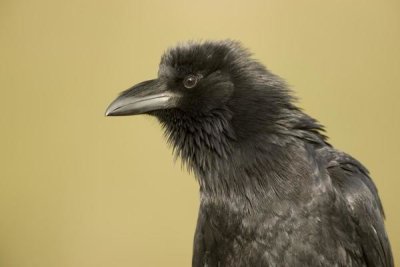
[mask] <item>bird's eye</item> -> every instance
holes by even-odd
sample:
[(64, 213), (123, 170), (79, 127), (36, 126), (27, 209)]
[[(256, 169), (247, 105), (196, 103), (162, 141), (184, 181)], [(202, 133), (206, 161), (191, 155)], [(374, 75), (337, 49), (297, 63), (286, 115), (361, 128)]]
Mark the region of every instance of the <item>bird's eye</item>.
[(198, 77), (194, 75), (189, 75), (185, 77), (183, 81), (183, 86), (184, 84), (185, 88), (189, 88), (187, 89), (193, 88), (197, 85), (198, 79)]

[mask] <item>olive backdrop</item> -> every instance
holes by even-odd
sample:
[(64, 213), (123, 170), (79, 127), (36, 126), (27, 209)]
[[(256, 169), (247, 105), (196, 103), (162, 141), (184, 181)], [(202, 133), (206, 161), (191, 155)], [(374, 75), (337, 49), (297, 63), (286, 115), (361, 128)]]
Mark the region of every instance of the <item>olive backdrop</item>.
[(398, 169), (400, 165), (400, 104), (400, 4), (399, 0), (373, 1), (368, 0), (238, 1), (118, 0), (114, 1), (76, 0), (63, 1), (45, 0), (0, 0), (0, 266), (17, 267), (190, 266), (193, 236), (199, 203), (198, 186), (194, 178), (175, 163), (156, 120), (148, 116), (108, 118), (104, 116), (105, 108), (118, 93), (137, 82), (155, 77), (160, 57), (164, 50), (180, 41), (230, 38), (239, 40), (275, 73), (285, 78), (299, 97), (301, 107), (326, 125), (332, 144), (356, 157), (369, 168), (378, 187), (387, 215), (387, 227), (396, 259), (400, 265), (400, 199)]

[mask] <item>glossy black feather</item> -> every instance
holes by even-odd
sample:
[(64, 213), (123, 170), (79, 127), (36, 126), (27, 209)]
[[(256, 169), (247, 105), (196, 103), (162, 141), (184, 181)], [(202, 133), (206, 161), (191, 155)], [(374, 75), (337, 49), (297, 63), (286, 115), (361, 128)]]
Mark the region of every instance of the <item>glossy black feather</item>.
[[(195, 175), (200, 185), (201, 202), (194, 244), (193, 266), (393, 266), (392, 254), (384, 226), (382, 208), (376, 188), (364, 167), (349, 156), (336, 150), (328, 144), (321, 125), (298, 108), (285, 83), (252, 58), (247, 50), (243, 49), (238, 42), (229, 41), (190, 43), (168, 50), (162, 58), (158, 78), (166, 82), (169, 89), (184, 95), (176, 108), (151, 112), (162, 122), (167, 137), (175, 152)], [(183, 78), (192, 73), (203, 77), (194, 89), (186, 89), (182, 84)]]

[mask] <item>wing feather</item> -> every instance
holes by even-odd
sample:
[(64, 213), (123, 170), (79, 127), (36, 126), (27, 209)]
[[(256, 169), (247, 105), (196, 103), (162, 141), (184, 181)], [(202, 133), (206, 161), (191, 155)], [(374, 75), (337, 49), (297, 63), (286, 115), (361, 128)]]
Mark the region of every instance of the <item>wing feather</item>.
[(363, 253), (363, 260), (367, 266), (381, 266), (390, 267), (394, 266), (392, 252), (385, 228), (384, 223), (384, 213), (377, 190), (366, 168), (360, 163), (345, 153), (340, 152), (336, 152), (334, 157), (330, 162), (328, 169), (332, 182), (335, 187), (343, 196), (356, 227), (357, 232)]

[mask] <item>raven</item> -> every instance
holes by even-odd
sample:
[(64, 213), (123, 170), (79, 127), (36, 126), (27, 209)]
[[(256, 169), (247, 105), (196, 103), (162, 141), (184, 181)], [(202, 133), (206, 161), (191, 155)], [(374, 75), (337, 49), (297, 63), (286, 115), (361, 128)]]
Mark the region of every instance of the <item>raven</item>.
[(283, 80), (269, 71), (260, 63), (237, 41), (223, 40), (218, 41), (188, 42), (167, 50), (161, 59), (157, 79), (142, 82), (121, 93), (119, 97), (111, 103), (106, 112), (107, 116), (146, 114), (155, 116), (164, 128), (167, 139), (175, 153), (195, 176), (199, 183), (200, 191), (200, 206), (194, 244), (192, 266), (203, 266), (394, 266), (393, 257), (384, 224), (384, 212), (375, 186), (366, 168), (353, 157), (334, 148), (327, 141), (323, 126), (296, 106), (296, 100)]

